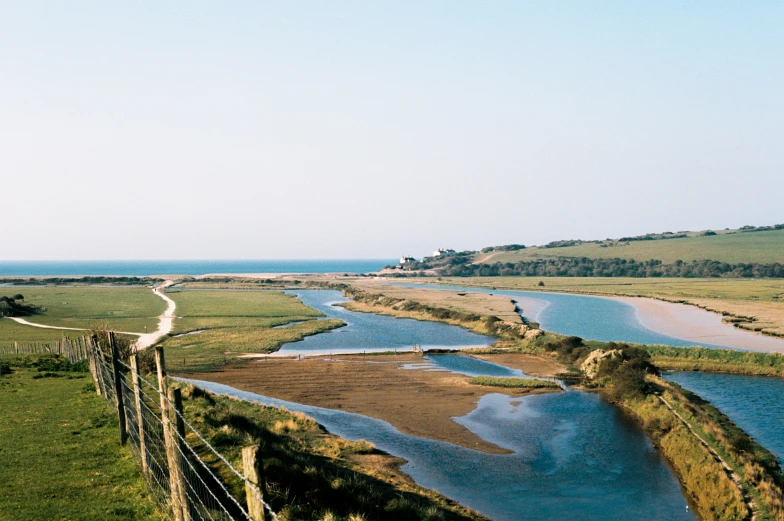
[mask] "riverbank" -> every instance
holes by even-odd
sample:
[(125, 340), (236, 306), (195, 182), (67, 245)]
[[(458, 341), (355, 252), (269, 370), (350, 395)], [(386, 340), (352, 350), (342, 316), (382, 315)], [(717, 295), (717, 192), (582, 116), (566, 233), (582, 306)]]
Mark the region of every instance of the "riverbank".
[[(451, 419), (463, 416), (474, 410), (480, 398), (488, 393), (500, 393), (512, 396), (522, 396), (556, 391), (560, 389), (512, 389), (470, 385), (468, 376), (438, 370), (418, 353), (399, 354), (355, 355), (339, 355), (332, 357), (317, 357), (300, 360), (270, 359), (225, 367), (222, 371), (210, 374), (209, 379), (235, 388), (303, 404), (353, 412), (387, 421), (403, 433), (439, 440), (490, 453), (504, 454), (510, 452), (483, 439)], [(542, 374), (545, 366), (539, 358), (516, 354), (518, 367)], [(564, 368), (557, 364), (546, 366), (553, 370), (545, 376), (553, 376)], [(199, 374), (180, 374), (187, 378), (205, 378)], [(492, 355), (484, 359), (492, 361)]]
[(753, 333), (775, 337), (784, 337), (784, 279), (757, 279), (697, 278), (691, 279), (610, 277), (445, 277), (436, 279), (411, 279), (415, 282), (421, 280), (428, 283), (537, 292), (553, 292), (629, 298), (631, 302), (640, 299), (652, 299), (670, 303), (691, 306), (720, 315), (724, 321), (737, 328)]
[(676, 469), (681, 481), (695, 503), (702, 519), (766, 519), (777, 520), (784, 519), (784, 479), (774, 455), (750, 437), (724, 414), (706, 401), (674, 384), (649, 375), (647, 379), (653, 393), (644, 398), (627, 398), (618, 403), (634, 414), (646, 432)]

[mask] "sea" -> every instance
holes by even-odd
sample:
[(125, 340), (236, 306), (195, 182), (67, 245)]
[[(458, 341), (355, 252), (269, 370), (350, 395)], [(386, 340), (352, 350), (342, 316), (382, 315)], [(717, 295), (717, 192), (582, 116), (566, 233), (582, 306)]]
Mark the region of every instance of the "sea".
[(118, 260), (104, 261), (96, 260), (62, 261), (0, 261), (0, 277), (47, 277), (70, 276), (128, 276), (181, 275), (270, 273), (369, 273), (397, 263), (397, 259), (313, 259), (311, 260)]

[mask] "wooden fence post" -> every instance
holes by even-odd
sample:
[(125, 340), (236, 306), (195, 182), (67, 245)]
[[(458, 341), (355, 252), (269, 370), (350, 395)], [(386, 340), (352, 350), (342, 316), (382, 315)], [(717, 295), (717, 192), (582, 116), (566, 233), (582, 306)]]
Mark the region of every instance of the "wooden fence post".
[(170, 425), (176, 430), (176, 434), (173, 438), (175, 446), (179, 450), (175, 450), (175, 465), (178, 470), (180, 503), (182, 507), (183, 521), (191, 521), (189, 502), (187, 492), (187, 484), (185, 478), (185, 467), (188, 463), (185, 459), (186, 450), (184, 421), (182, 415), (183, 408), (181, 390), (177, 388), (169, 390), (169, 399), (171, 407), (169, 412), (172, 415)]
[(139, 444), (143, 473), (147, 473), (148, 469), (146, 441), (142, 400), (141, 397), (141, 383), (139, 371), (138, 354), (133, 354), (130, 360), (132, 372), (132, 378), (135, 400), (135, 404), (137, 412), (137, 420)]
[(253, 521), (265, 521), (265, 513), (263, 504), (261, 500), (263, 484), (263, 468), (261, 464), (260, 449), (256, 446), (249, 446), (242, 449), (243, 473), (247, 479), (245, 486), (246, 498), (248, 513)]
[(119, 421), (121, 444), (124, 445), (127, 440), (127, 430), (123, 395), (122, 374), (120, 368), (119, 354), (113, 332), (109, 332), (109, 341), (111, 349), (113, 371), (115, 387), (117, 406)]
[(175, 464), (175, 452), (177, 449), (173, 446), (172, 433), (168, 411), (169, 407), (167, 402), (168, 392), (168, 385), (163, 347), (161, 346), (155, 346), (155, 355), (159, 385), (161, 417), (163, 426), (164, 441), (167, 457), (169, 471), (170, 499), (174, 521), (183, 521), (183, 517), (179, 489), (180, 480), (178, 475), (181, 470)]
[(96, 389), (96, 393), (100, 396), (102, 395), (102, 391), (99, 379), (96, 365), (97, 347), (97, 339), (93, 336), (90, 343), (88, 351), (88, 358), (90, 371), (92, 375)]
[(14, 344), (14, 348), (16, 356), (17, 354), (18, 356), (19, 352), (18, 342), (15, 341)]

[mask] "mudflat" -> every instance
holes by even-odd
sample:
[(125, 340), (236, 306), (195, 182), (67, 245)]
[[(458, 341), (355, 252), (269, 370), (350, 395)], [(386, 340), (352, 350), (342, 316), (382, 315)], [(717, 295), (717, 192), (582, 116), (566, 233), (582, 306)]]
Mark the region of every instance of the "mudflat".
[[(210, 373), (207, 379), (243, 390), (298, 403), (352, 412), (387, 421), (403, 433), (447, 442), (490, 453), (503, 454), (509, 451), (486, 441), (451, 419), (473, 411), (479, 399), (485, 394), (500, 393), (515, 396), (560, 391), (551, 389), (518, 389), (490, 388), (469, 384), (469, 377), (439, 370), (405, 367), (429, 364), (428, 360), (417, 354), (405, 353), (367, 356), (357, 355), (335, 355), (334, 359), (327, 357), (314, 357), (301, 360), (269, 358), (226, 368), (220, 372)], [(528, 374), (536, 374), (543, 365), (539, 357), (524, 355), (509, 355), (515, 358), (517, 366)], [(181, 376), (203, 379), (207, 376), (201, 373)]]

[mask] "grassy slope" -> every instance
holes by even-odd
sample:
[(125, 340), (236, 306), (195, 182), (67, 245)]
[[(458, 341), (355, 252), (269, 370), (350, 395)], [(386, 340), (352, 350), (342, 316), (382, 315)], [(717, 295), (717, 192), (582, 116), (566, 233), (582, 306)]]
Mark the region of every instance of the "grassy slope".
[(17, 369), (12, 375), (0, 376), (0, 488), (0, 520), (150, 520), (161, 519), (147, 495), (146, 486), (128, 449), (120, 446), (116, 419), (103, 399), (96, 395), (89, 375), (79, 374), (80, 378), (33, 378), (38, 372), (33, 369)]
[(634, 241), (622, 246), (604, 247), (594, 243), (558, 248), (530, 248), (513, 252), (502, 252), (495, 254), (479, 254), (476, 259), (479, 262), (495, 263), (500, 262), (515, 262), (555, 256), (573, 257), (634, 259), (640, 261), (654, 259), (660, 260), (665, 263), (672, 263), (679, 259), (684, 261), (701, 260), (714, 260), (733, 264), (740, 263), (784, 263), (784, 230), (725, 234), (713, 236), (644, 241)]
[[(151, 332), (157, 328), (158, 321), (157, 317), (165, 311), (166, 303), (154, 294), (148, 287), (105, 287), (97, 286), (55, 287), (51, 286), (43, 287), (28, 286), (2, 289), (24, 294), (26, 302), (46, 307), (46, 311), (40, 315), (24, 318), (29, 321), (42, 324), (66, 327), (89, 328), (96, 322), (105, 322), (112, 328), (120, 331), (143, 332), (146, 325)], [(4, 340), (14, 340), (0, 337), (0, 342)]]

